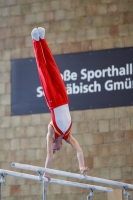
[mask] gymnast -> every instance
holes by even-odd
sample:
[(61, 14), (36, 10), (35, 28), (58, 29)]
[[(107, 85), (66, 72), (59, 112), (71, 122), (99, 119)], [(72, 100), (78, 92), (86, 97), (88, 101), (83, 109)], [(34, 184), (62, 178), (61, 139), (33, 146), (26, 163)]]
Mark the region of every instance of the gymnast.
[[(49, 48), (45, 38), (45, 29), (41, 27), (32, 30), (31, 34), (34, 50), (35, 55), (40, 79), (43, 89), (45, 95), (46, 101), (51, 113), (51, 121), (48, 126), (47, 140), (47, 155), (45, 163), (45, 168), (50, 168), (50, 167), (52, 163), (53, 153), (61, 149), (62, 145), (62, 140), (64, 139), (67, 143), (71, 145), (75, 151), (76, 151), (79, 165), (80, 172), (84, 174), (87, 170), (88, 172), (88, 167), (85, 167), (84, 162), (84, 158), (82, 150), (80, 146), (76, 140), (70, 133), (72, 125), (71, 119), (68, 102), (68, 98), (65, 86), (60, 74), (60, 73)], [(45, 173), (44, 176), (48, 178), (49, 181), (50, 179), (50, 175)]]

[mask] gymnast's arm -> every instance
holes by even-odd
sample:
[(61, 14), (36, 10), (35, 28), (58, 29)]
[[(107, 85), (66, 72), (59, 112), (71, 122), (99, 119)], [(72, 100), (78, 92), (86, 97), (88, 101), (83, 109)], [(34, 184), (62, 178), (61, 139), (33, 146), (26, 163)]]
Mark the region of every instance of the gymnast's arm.
[(65, 141), (70, 144), (71, 144), (71, 145), (74, 149), (75, 151), (76, 149), (77, 155), (77, 156), (79, 164), (79, 168), (81, 173), (84, 173), (89, 170), (87, 166), (86, 168), (84, 165), (84, 157), (83, 152), (79, 144), (75, 138), (70, 134), (69, 138)]
[[(53, 154), (53, 129), (49, 124), (48, 126), (47, 141), (47, 155), (45, 163), (45, 168), (50, 168), (51, 164), (52, 164)], [(48, 174), (44, 173), (44, 176), (50, 180), (50, 176)]]

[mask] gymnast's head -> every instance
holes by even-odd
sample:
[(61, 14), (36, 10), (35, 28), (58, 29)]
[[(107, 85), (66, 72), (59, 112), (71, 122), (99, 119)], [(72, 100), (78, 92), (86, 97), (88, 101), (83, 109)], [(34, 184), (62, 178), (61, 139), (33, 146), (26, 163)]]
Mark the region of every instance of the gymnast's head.
[(56, 151), (59, 151), (61, 149), (62, 145), (62, 141), (58, 141), (58, 139), (56, 142), (56, 139), (53, 143), (53, 152), (55, 155)]

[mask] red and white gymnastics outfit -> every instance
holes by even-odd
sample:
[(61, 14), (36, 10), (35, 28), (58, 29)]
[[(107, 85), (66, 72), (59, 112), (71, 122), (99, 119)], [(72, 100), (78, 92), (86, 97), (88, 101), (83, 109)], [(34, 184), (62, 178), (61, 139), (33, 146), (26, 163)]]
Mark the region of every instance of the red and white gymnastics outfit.
[[(54, 135), (55, 139), (59, 137), (60, 135), (64, 135), (63, 139), (65, 139), (66, 140), (69, 136), (72, 124), (69, 109), (68, 102), (68, 98), (65, 86), (60, 74), (60, 73), (49, 48), (45, 38), (41, 36), (44, 35), (45, 31), (43, 28), (39, 27), (38, 29), (33, 29), (32, 34), (31, 32), (35, 55), (40, 79), (42, 85), (46, 100), (48, 106), (51, 112), (52, 118), (50, 125), (53, 127), (54, 131)], [(36, 34), (39, 34), (39, 38), (36, 37)], [(42, 31), (42, 35), (41, 34)]]

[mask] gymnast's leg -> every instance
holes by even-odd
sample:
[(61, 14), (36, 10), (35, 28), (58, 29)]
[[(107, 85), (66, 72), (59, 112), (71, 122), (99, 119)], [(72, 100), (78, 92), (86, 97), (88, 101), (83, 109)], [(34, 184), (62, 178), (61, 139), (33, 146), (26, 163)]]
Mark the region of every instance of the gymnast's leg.
[(67, 132), (70, 129), (71, 125), (71, 118), (69, 110), (68, 102), (68, 98), (65, 86), (60, 74), (59, 70), (55, 62), (51, 52), (49, 48), (45, 38), (44, 37), (45, 33), (45, 29), (41, 27), (38, 28), (40, 40), (45, 59), (47, 66), (47, 70), (49, 73), (53, 83), (54, 87), (53, 86), (54, 91), (52, 91), (56, 93), (54, 100), (54, 107), (52, 111), (52, 120), (57, 131), (58, 130), (59, 132), (59, 128), (63, 133)]
[(47, 70), (47, 65), (43, 54), (42, 47), (40, 41), (38, 30), (37, 28), (35, 29), (33, 29), (31, 33), (32, 39), (34, 50), (35, 55), (38, 69), (38, 71), (40, 79), (43, 89), (45, 96), (49, 109), (51, 109), (51, 100), (52, 96), (53, 96), (51, 92), (50, 92), (53, 85), (50, 75)]
[(46, 63), (47, 63), (47, 70), (49, 73), (53, 83), (54, 87), (54, 91), (56, 94), (57, 99), (53, 99), (55, 100), (55, 106), (53, 107), (57, 107), (64, 104), (68, 104), (68, 98), (65, 86), (60, 74), (59, 70), (55, 62), (51, 52), (49, 48), (45, 38), (44, 37), (45, 29), (44, 29), (41, 27), (38, 28), (40, 38), (40, 42), (42, 46), (42, 48)]
[[(68, 97), (67, 95), (65, 86), (55, 62), (52, 55), (50, 50), (47, 44), (46, 39), (44, 39), (45, 34), (45, 30), (42, 28), (38, 28), (40, 29), (33, 29), (32, 34), (34, 49), (36, 57), (38, 69), (41, 81), (48, 105), (51, 111), (52, 116), (52, 120), (58, 131), (63, 130), (61, 131), (65, 132), (70, 128), (71, 124), (71, 120), (68, 103)], [(35, 36), (37, 33), (37, 39)], [(39, 32), (39, 37), (38, 35)]]

